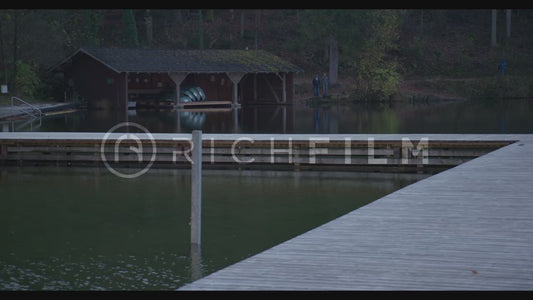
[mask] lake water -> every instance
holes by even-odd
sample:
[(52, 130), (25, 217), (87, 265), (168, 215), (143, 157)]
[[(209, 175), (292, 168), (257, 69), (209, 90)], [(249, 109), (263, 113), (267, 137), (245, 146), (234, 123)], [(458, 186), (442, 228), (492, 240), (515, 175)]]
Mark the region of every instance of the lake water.
[(125, 121), (135, 122), (143, 126), (153, 133), (158, 132), (172, 133), (177, 132), (190, 132), (194, 129), (200, 129), (205, 133), (383, 133), (533, 133), (533, 120), (530, 113), (533, 109), (533, 99), (498, 99), (491, 100), (447, 101), (411, 104), (407, 103), (351, 103), (344, 101), (338, 101), (332, 104), (298, 104), (285, 106), (273, 105), (248, 105), (240, 108), (206, 112), (155, 110), (130, 110), (126, 113), (122, 112), (99, 110), (85, 111), (45, 118), (40, 122), (36, 120), (30, 124), (23, 121), (2, 123), (3, 131), (64, 131), (87, 132), (105, 132), (115, 125)]
[[(421, 175), (338, 172), (217, 171), (203, 170), (203, 203), (202, 246), (200, 254), (191, 253), (189, 245), (190, 175), (188, 170), (151, 169), (148, 173), (134, 179), (123, 179), (112, 174), (105, 168), (67, 168), (50, 166), (37, 168), (21, 167), (0, 167), (0, 290), (171, 290), (280, 243), (425, 177)], [(126, 113), (111, 111), (84, 111), (44, 118), (39, 121), (3, 121), (2, 131), (47, 131), (104, 132), (120, 122), (129, 121), (142, 125), (152, 132), (190, 132), (197, 128), (206, 133), (522, 133), (533, 133), (533, 100), (492, 100), (488, 101), (462, 101), (408, 104), (374, 104), (352, 103), (245, 106), (238, 109), (205, 112), (141, 110), (131, 110)]]
[(2, 167), (0, 171), (0, 225), (2, 245), (0, 249), (0, 290), (171, 290), (268, 248), (331, 220), (424, 177), (419, 175), (319, 172), (228, 171), (204, 170), (203, 182), (202, 249), (198, 257), (190, 253), (189, 241), (190, 191), (190, 173), (186, 170), (152, 170), (137, 179), (123, 179), (112, 174), (104, 168), (81, 168), (47, 167), (32, 168)]

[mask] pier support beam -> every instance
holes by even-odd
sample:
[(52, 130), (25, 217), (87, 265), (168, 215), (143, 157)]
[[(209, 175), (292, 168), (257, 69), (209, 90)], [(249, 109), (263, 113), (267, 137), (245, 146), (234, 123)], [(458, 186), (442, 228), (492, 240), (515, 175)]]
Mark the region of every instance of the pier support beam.
[(128, 84), (128, 72), (124, 72), (119, 74), (115, 77), (110, 79), (111, 84), (116, 86), (117, 95), (115, 105), (117, 111), (123, 112), (127, 112), (128, 108), (128, 89), (129, 91)]
[(180, 85), (183, 80), (187, 77), (188, 73), (169, 73), (169, 76), (173, 81), (176, 85), (176, 98), (175, 105), (178, 105), (180, 101)]
[(280, 79), (282, 83), (282, 97), (281, 101), (278, 99), (277, 98), (278, 102), (284, 103), (283, 104), (287, 103), (287, 99), (286, 84), (286, 73), (276, 73), (276, 74)]
[(233, 84), (233, 102), (232, 106), (235, 107), (239, 107), (240, 105), (238, 102), (238, 84), (241, 80), (244, 77), (245, 73), (237, 72), (233, 73), (227, 73), (228, 77), (229, 77)]

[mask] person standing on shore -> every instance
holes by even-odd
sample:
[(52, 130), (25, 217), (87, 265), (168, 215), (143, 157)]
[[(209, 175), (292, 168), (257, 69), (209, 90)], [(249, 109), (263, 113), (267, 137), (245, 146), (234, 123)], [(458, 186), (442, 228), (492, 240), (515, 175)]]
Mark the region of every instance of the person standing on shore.
[(507, 66), (507, 61), (506, 63), (505, 59), (499, 64), (498, 68), (498, 72), (500, 75), (504, 75), (506, 66)]
[(320, 80), (318, 73), (317, 75), (316, 73), (315, 77), (312, 82), (313, 83), (314, 91), (314, 96), (319, 96)]
[(323, 95), (323, 97), (326, 97), (328, 92), (329, 80), (329, 79), (326, 73), (324, 73), (322, 79)]

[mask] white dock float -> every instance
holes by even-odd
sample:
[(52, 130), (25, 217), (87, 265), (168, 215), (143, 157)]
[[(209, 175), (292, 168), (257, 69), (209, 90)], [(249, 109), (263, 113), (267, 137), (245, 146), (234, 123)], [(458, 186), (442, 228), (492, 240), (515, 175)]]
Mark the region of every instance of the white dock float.
[[(462, 163), (510, 143), (512, 137), (502, 140), (500, 135), (433, 135), (393, 134), (387, 135), (339, 134), (211, 134), (202, 134), (203, 153), (202, 158), (206, 168), (280, 168), (292, 170), (327, 170), (421, 172), (434, 173)], [(190, 161), (188, 157), (191, 147), (191, 134), (155, 133), (137, 132), (80, 133), (56, 132), (0, 132), (0, 163), (23, 164), (98, 165), (111, 156), (116, 164), (134, 167), (147, 163), (154, 167), (189, 167)]]

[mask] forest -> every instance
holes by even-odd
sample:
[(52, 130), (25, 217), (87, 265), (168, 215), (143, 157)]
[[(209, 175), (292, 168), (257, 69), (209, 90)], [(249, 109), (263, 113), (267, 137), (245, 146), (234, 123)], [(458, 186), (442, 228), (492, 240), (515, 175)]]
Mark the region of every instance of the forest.
[[(465, 96), (493, 94), (508, 96), (530, 97), (533, 93), (533, 86), (530, 72), (533, 66), (532, 47), (533, 10), (507, 9), (356, 9), (2, 9), (0, 13), (0, 83), (9, 87), (9, 92), (33, 99), (54, 99), (59, 97), (60, 80), (50, 72), (50, 68), (81, 47), (137, 47), (161, 49), (263, 49), (297, 65), (306, 71), (299, 75), (304, 83), (316, 73), (328, 72), (333, 86), (341, 82), (362, 99), (389, 99), (398, 93), (406, 82), (418, 82), (418, 88), (430, 88)], [(498, 65), (506, 61), (505, 76), (498, 76)]]

